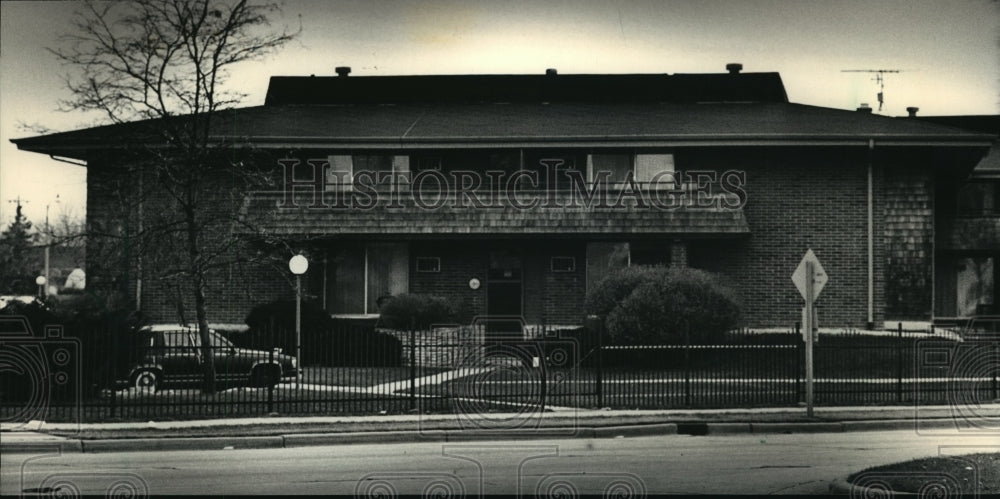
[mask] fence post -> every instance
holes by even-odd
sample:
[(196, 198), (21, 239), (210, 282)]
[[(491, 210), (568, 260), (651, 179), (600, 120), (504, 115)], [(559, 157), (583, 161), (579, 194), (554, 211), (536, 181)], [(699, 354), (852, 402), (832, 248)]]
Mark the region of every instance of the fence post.
[[(267, 410), (269, 414), (274, 412), (273, 401), (274, 384), (270, 383), (270, 379), (268, 381)], [(274, 365), (274, 346), (269, 351), (269, 365), (272, 366)], [(297, 378), (301, 380), (301, 371), (302, 367), (301, 363), (301, 359), (295, 359), (298, 364)]]
[(898, 335), (897, 348), (897, 402), (902, 402), (903, 392), (903, 363), (902, 359), (903, 355), (902, 350), (902, 343), (903, 333), (902, 324), (900, 321), (897, 326)]
[(415, 339), (415, 319), (411, 319), (410, 332), (409, 330), (410, 353), (410, 411), (414, 411), (417, 407), (416, 398), (416, 387), (415, 383), (416, 379), (416, 367), (417, 361)]
[[(117, 330), (113, 329), (106, 331), (105, 338), (111, 338), (111, 351), (112, 349), (110, 376), (109, 384), (111, 393), (110, 392), (109, 409), (110, 417), (115, 417), (117, 399), (118, 377), (118, 365), (121, 364), (119, 343), (120, 337)], [(128, 389), (128, 383), (125, 388)]]
[[(994, 367), (993, 371), (992, 382), (992, 392), (993, 400), (1000, 398), (1000, 386), (998, 386), (998, 369)], [(998, 354), (1000, 354), (1000, 346), (993, 344), (993, 353), (992, 357), (995, 361), (999, 358)]]
[(796, 321), (794, 327), (796, 342), (796, 367), (795, 371), (796, 375), (795, 382), (795, 404), (799, 403), (802, 399), (802, 389), (801, 384), (802, 372), (803, 344), (801, 337), (800, 322)]
[(684, 329), (685, 341), (684, 358), (685, 380), (685, 403), (686, 407), (691, 407), (692, 403), (691, 382), (690, 355), (690, 330), (689, 325), (685, 322)]
[(605, 407), (604, 406), (603, 389), (603, 335), (604, 323), (603, 318), (598, 320), (598, 324), (596, 328), (597, 338), (597, 359), (596, 382), (597, 405), (598, 409)]

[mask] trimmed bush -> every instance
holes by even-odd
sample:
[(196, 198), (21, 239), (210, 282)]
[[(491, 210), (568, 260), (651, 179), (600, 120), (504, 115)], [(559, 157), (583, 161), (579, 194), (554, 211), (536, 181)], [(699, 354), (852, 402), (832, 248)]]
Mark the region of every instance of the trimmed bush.
[(638, 285), (647, 282), (661, 281), (666, 279), (668, 272), (668, 268), (664, 266), (632, 266), (615, 270), (607, 275), (601, 280), (586, 294), (586, 309), (589, 314), (601, 317), (606, 317), (627, 297), (632, 293)]
[(608, 298), (625, 295), (604, 317), (610, 344), (682, 344), (688, 341), (692, 343), (722, 343), (725, 332), (737, 326), (742, 312), (733, 292), (720, 284), (712, 274), (700, 270), (683, 267), (641, 267), (635, 270), (613, 274), (599, 284), (598, 288), (609, 286), (607, 290), (596, 289), (594, 294), (600, 299), (594, 301), (592, 311), (606, 310)]
[(418, 294), (401, 294), (390, 299), (381, 307), (379, 326), (390, 329), (407, 330), (412, 327), (423, 330), (433, 326), (453, 322), (457, 314), (455, 306), (449, 300), (438, 296)]

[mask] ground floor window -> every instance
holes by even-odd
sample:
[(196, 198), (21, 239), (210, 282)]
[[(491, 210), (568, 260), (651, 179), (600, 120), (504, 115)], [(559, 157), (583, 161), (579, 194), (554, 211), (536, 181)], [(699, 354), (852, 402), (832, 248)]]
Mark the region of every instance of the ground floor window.
[(936, 315), (943, 317), (967, 317), (984, 314), (995, 313), (996, 302), (995, 302), (997, 275), (996, 257), (992, 256), (978, 255), (946, 254), (937, 256), (938, 261), (935, 274), (936, 288), (935, 298), (936, 304)]
[(634, 242), (630, 244), (630, 265), (670, 265), (671, 261), (671, 246), (669, 242), (656, 241), (644, 242)]
[(629, 266), (629, 242), (587, 242), (586, 249), (586, 281), (588, 290), (592, 288), (611, 271)]
[(550, 263), (550, 270), (554, 272), (572, 272), (576, 270), (576, 259), (573, 257), (556, 256), (551, 258)]
[(332, 314), (377, 314), (379, 306), (387, 297), (408, 292), (409, 284), (409, 252), (407, 243), (343, 243), (329, 249), (327, 257), (327, 311)]

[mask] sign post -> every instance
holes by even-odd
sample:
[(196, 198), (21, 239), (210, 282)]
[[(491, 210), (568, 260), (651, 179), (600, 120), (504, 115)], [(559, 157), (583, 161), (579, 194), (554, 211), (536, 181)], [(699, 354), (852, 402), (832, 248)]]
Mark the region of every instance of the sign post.
[(814, 405), (814, 360), (813, 351), (815, 339), (817, 322), (815, 316), (814, 301), (826, 284), (828, 277), (820, 263), (811, 249), (809, 249), (791, 278), (805, 301), (803, 317), (803, 338), (805, 342), (806, 396), (807, 416), (812, 418)]
[(812, 261), (806, 261), (805, 286), (806, 291), (805, 302), (805, 323), (802, 327), (806, 330), (805, 341), (806, 395), (807, 417), (813, 417), (814, 401), (814, 387), (813, 336), (815, 333), (813, 325), (814, 279), (813, 274), (814, 270)]

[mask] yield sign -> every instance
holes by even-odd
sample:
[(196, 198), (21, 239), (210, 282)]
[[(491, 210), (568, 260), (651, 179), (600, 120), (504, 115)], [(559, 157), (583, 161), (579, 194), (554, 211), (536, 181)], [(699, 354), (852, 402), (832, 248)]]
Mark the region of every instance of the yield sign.
[(813, 298), (815, 299), (820, 293), (828, 280), (828, 276), (812, 250), (808, 249), (802, 260), (792, 275), (793, 282), (804, 299), (806, 298), (806, 272), (807, 262), (812, 262), (813, 276)]

